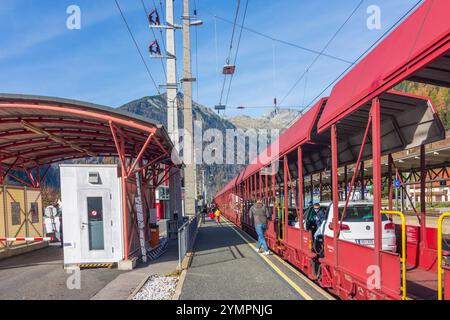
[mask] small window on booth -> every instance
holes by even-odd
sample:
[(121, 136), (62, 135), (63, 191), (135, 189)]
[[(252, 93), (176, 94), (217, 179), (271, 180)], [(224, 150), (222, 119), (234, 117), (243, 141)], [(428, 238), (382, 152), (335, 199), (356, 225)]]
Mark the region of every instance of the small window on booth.
[(92, 184), (98, 185), (102, 183), (101, 180), (101, 178), (99, 172), (89, 172), (88, 177), (88, 181), (91, 185)]
[(39, 222), (39, 210), (38, 203), (34, 202), (30, 204), (30, 210), (31, 222), (34, 224)]
[(16, 202), (12, 202), (11, 205), (11, 219), (12, 225), (21, 225), (21, 210), (20, 203)]

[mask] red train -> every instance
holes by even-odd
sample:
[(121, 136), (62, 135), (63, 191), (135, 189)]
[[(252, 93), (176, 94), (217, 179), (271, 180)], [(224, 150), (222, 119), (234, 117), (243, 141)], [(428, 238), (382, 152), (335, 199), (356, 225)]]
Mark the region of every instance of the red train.
[[(450, 267), (442, 263), (441, 256), (450, 254), (442, 248), (440, 230), (427, 227), (425, 188), (428, 170), (448, 165), (448, 158), (439, 164), (427, 154), (427, 145), (445, 139), (445, 129), (430, 99), (390, 90), (396, 85), (405, 80), (450, 87), (450, 21), (447, 16), (450, 9), (450, 2), (446, 0), (427, 0), (336, 84), (329, 97), (321, 99), (296, 123), (283, 134), (243, 171), (233, 179), (216, 195), (215, 202), (227, 218), (249, 233), (254, 235), (254, 228), (248, 214), (249, 206), (260, 198), (273, 211), (266, 236), (270, 248), (329, 291), (344, 299), (450, 299)], [(417, 170), (421, 190), (417, 215), (419, 226), (396, 224), (398, 249), (394, 252), (385, 249), (383, 239), (386, 227), (385, 218), (402, 212), (393, 212), (393, 183), (404, 185), (399, 161), (393, 155), (405, 150), (412, 154), (417, 150), (416, 161), (408, 170)], [(370, 243), (358, 243), (346, 240), (343, 235), (349, 227), (344, 223), (351, 213), (353, 189), (361, 188), (360, 197), (366, 197), (365, 186), (371, 185), (370, 201), (371, 223), (366, 226), (372, 235)], [(315, 196), (322, 202), (327, 197), (331, 199), (331, 212), (338, 212), (325, 227), (328, 231), (316, 239), (304, 226), (304, 206), (307, 195), (311, 199)], [(383, 211), (382, 202), (390, 212)]]

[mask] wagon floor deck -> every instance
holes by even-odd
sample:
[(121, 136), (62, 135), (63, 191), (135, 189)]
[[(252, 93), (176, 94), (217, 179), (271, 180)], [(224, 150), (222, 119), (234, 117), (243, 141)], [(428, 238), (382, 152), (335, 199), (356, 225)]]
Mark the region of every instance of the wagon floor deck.
[(407, 288), (408, 296), (415, 299), (432, 300), (437, 300), (437, 285), (438, 287), (437, 278), (437, 272), (425, 271), (418, 268), (413, 268), (409, 267), (407, 273)]

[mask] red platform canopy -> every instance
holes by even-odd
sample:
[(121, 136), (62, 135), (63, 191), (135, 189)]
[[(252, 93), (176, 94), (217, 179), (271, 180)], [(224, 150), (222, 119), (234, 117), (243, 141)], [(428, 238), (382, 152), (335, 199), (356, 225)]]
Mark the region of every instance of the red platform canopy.
[(334, 87), (318, 125), (319, 133), (365, 104), (373, 98), (390, 89), (403, 80), (409, 80), (442, 86), (450, 87), (450, 30), (448, 20), (448, 14), (450, 10), (450, 0), (427, 0), (346, 75)]
[(27, 171), (66, 160), (81, 158), (111, 156), (116, 157), (132, 171), (141, 164), (142, 168), (157, 164), (176, 165), (171, 159), (172, 143), (164, 127), (148, 119), (107, 107), (73, 100), (45, 97), (20, 95), (0, 94), (0, 162), (4, 178), (10, 170), (22, 170)]

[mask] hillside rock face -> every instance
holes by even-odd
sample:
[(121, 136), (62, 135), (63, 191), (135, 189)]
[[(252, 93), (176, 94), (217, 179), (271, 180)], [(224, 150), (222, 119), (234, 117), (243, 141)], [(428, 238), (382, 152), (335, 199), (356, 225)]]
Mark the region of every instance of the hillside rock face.
[[(121, 110), (137, 114), (148, 118), (158, 123), (164, 125), (167, 129), (167, 111), (166, 104), (167, 98), (165, 93), (161, 95), (151, 96), (132, 101), (120, 107)], [(227, 129), (235, 129), (236, 127), (232, 122), (222, 118), (211, 109), (195, 102), (193, 102), (193, 117), (194, 121), (202, 121), (203, 123), (204, 129), (211, 128), (215, 128), (224, 131)], [(183, 127), (183, 116), (182, 112), (183, 104), (183, 98), (181, 94), (177, 97), (179, 106), (178, 119), (179, 127)]]
[(237, 127), (241, 129), (245, 129), (249, 128), (256, 129), (277, 129), (283, 132), (299, 119), (303, 113), (299, 110), (287, 109), (281, 109), (276, 111), (275, 110), (265, 114), (259, 118), (253, 118), (249, 116), (234, 116), (225, 118)]
[[(225, 135), (226, 129), (278, 129), (281, 133), (296, 121), (303, 114), (298, 110), (294, 110), (282, 109), (270, 112), (259, 118), (254, 118), (247, 116), (237, 116), (225, 118), (221, 117), (211, 109), (193, 101), (193, 115), (194, 121), (201, 121), (203, 125), (203, 130), (212, 128), (220, 130)], [(197, 166), (199, 191), (201, 190), (202, 176), (202, 171), (205, 178), (205, 183), (210, 195), (214, 195), (225, 184), (242, 170), (244, 166), (242, 165), (225, 164), (219, 165), (214, 164), (210, 165), (202, 164)], [(166, 94), (161, 95), (145, 97), (128, 103), (120, 107), (122, 110), (140, 115), (148, 118), (167, 127)], [(178, 107), (179, 105), (178, 119), (179, 127), (183, 127), (183, 117), (182, 113), (183, 101), (181, 93), (178, 97)]]

